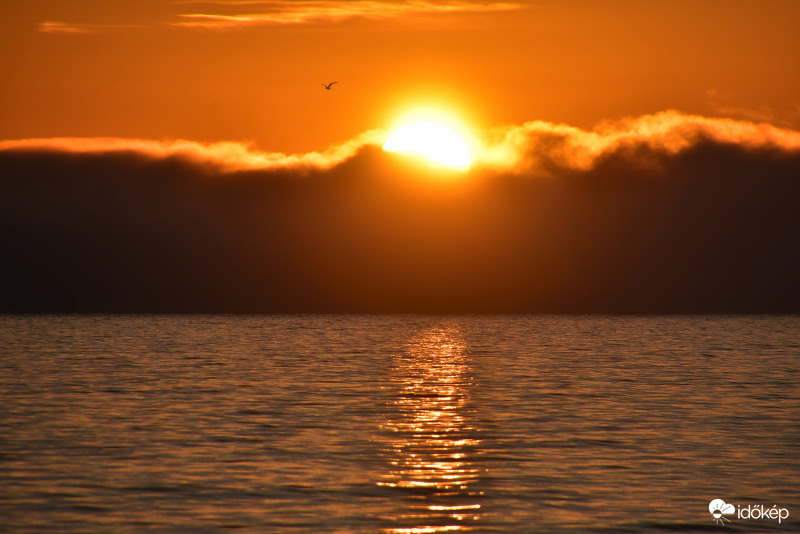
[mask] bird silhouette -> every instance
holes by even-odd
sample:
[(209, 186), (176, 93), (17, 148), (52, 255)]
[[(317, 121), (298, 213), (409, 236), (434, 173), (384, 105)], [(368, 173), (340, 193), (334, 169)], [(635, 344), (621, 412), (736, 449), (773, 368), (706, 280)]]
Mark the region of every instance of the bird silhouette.
[(326, 90), (330, 90), (332, 85), (333, 85), (339, 82), (332, 82), (328, 84), (320, 84), (324, 86)]

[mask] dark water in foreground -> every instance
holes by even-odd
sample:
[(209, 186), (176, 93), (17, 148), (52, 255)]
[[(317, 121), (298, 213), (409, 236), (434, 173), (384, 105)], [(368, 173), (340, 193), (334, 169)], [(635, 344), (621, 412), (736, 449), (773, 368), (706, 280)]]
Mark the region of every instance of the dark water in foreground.
[[(0, 326), (0, 532), (446, 532), (800, 532), (800, 317), (642, 317), (124, 316), (2, 317)], [(732, 520), (716, 526), (707, 506), (714, 497), (739, 506), (760, 505), (788, 509), (789, 519)]]

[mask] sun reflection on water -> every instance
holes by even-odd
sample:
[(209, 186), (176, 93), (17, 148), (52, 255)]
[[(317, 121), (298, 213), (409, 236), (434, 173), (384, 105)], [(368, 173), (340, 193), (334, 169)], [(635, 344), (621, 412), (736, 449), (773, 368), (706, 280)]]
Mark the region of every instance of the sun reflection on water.
[(468, 353), (458, 330), (450, 328), (430, 330), (411, 340), (404, 352), (395, 356), (392, 372), (393, 400), (383, 429), (392, 434), (383, 448), (391, 466), (378, 485), (396, 490), (398, 511), (388, 518), (394, 525), (384, 531), (398, 534), (447, 532), (470, 529), (481, 516), (481, 491), (475, 488), (481, 472), (473, 463), (480, 444), (476, 428), (470, 424), (470, 391), (472, 383), (468, 365)]

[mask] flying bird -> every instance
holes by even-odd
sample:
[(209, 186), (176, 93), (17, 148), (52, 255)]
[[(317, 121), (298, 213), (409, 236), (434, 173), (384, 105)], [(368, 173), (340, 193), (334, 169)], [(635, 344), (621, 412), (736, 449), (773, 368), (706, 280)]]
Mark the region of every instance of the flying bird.
[(339, 82), (332, 82), (328, 84), (320, 84), (324, 86), (326, 90), (330, 90), (332, 85), (333, 85)]

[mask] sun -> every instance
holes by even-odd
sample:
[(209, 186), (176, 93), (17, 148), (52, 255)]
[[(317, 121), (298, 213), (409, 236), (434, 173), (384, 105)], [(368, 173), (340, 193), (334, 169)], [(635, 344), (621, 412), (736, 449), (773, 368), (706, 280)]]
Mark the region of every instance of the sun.
[(438, 122), (428, 121), (420, 121), (408, 124), (397, 129), (392, 133), (383, 145), (384, 151), (420, 156), (432, 165), (444, 167), (459, 171), (467, 171), (470, 167), (472, 158), (468, 145), (462, 136), (451, 128)]

